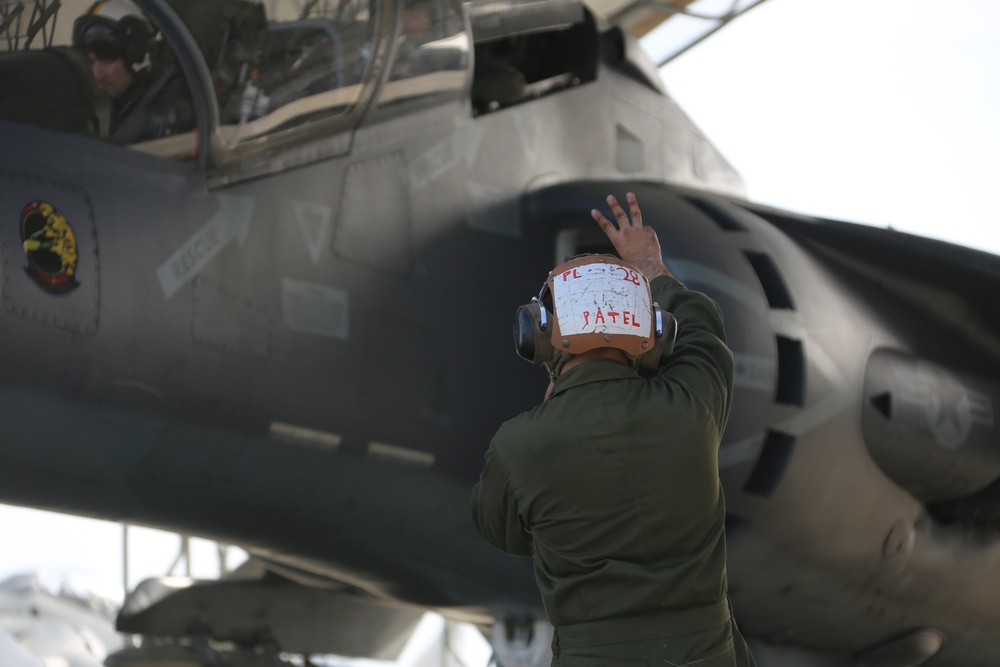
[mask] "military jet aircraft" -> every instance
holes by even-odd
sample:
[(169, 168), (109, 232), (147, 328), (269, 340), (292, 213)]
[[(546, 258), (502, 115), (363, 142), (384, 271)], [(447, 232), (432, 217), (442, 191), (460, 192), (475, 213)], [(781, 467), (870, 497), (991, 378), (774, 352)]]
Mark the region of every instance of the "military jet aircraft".
[(121, 105), (99, 90), (72, 30), (89, 2), (2, 2), (0, 80), (0, 302), (0, 501), (180, 531), (244, 546), (256, 560), (238, 576), (213, 584), (163, 580), (139, 588), (118, 619), (121, 630), (174, 640), (173, 653), (207, 641), (247, 650), (391, 657), (418, 612), (429, 608), (487, 629), (502, 664), (542, 664), (547, 630), (529, 562), (493, 551), (478, 538), (468, 519), (468, 497), (490, 436), (502, 421), (541, 400), (545, 378), (514, 358), (510, 317), (565, 255), (609, 249), (588, 214), (608, 194), (635, 191), (679, 278), (720, 302), (737, 363), (737, 395), (718, 463), (727, 495), (730, 593), (760, 666), (992, 665), (1000, 651), (1000, 611), (990, 586), (1000, 578), (997, 428), (1000, 258), (900, 233), (803, 216), (747, 202), (740, 178), (667, 93), (631, 35), (573, 0), (521, 2), (267, 2), (142, 0), (147, 37), (136, 42), (131, 64), (173, 92), (166, 100), (150, 95), (138, 137), (121, 137)]

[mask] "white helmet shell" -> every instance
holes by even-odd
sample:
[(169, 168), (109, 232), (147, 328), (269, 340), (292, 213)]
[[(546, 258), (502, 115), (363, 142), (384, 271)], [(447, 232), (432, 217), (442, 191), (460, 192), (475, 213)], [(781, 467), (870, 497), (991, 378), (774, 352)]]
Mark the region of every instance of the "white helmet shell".
[(127, 16), (138, 18), (147, 23), (142, 10), (130, 0), (104, 0), (106, 1), (94, 3), (87, 13), (91, 16), (97, 16), (117, 23)]
[(638, 357), (654, 345), (654, 313), (649, 282), (637, 268), (629, 263), (609, 255), (588, 255), (571, 260), (553, 269), (547, 280), (552, 296), (554, 323), (551, 341), (556, 350), (577, 354), (601, 347), (613, 347)]

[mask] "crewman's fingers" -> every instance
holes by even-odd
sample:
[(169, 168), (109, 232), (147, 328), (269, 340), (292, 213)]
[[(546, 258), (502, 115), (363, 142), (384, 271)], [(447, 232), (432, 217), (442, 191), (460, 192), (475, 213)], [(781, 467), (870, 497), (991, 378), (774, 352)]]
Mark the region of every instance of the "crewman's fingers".
[(618, 223), (619, 229), (626, 227), (631, 225), (627, 214), (619, 204), (617, 200), (613, 195), (608, 195), (607, 201), (611, 209), (611, 211)]
[(593, 218), (605, 233), (611, 233), (614, 229), (614, 225), (597, 209), (592, 209), (591, 214)]
[(642, 227), (642, 221), (640, 209), (638, 205), (636, 197), (634, 193), (628, 192), (626, 196), (629, 205), (632, 224), (637, 227)]

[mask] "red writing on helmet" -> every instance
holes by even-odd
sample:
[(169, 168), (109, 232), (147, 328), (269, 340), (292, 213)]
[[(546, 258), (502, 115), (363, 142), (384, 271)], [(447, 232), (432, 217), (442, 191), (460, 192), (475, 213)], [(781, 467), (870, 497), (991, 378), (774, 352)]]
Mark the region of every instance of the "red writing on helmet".
[(618, 266), (617, 269), (623, 271), (625, 275), (624, 274), (623, 280), (631, 283), (638, 286), (641, 284), (640, 282), (638, 273), (634, 270), (627, 269), (624, 267)]
[[(618, 319), (620, 316), (623, 325), (637, 327), (642, 327), (637, 319), (637, 315), (628, 311), (621, 312), (611, 311), (604, 312), (599, 307), (594, 315), (594, 324), (606, 324), (609, 318), (613, 324), (618, 324)], [(585, 326), (590, 324), (591, 311), (583, 311), (584, 321)]]
[(571, 277), (576, 279), (581, 277), (576, 268), (565, 271), (561, 275), (563, 281), (565, 282)]

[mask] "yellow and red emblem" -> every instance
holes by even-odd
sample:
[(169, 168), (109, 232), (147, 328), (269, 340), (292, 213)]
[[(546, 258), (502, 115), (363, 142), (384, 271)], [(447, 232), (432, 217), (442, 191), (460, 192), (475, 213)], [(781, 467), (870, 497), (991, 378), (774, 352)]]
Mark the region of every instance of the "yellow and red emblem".
[(43, 289), (53, 294), (64, 294), (76, 288), (79, 284), (75, 276), (77, 268), (78, 251), (76, 238), (72, 228), (64, 216), (51, 204), (37, 199), (25, 205), (21, 212), (21, 233), (24, 251), (28, 260), (27, 274)]

